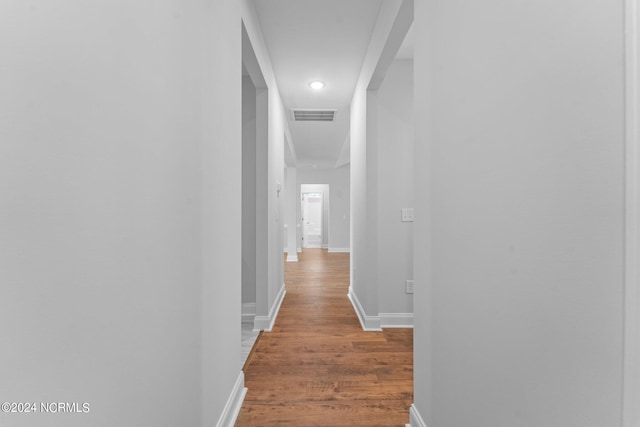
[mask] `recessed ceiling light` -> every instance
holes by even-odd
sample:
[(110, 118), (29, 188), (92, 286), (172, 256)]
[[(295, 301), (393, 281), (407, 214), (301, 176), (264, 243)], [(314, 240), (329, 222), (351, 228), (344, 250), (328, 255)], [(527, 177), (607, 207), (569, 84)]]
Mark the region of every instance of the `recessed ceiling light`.
[(310, 83), (310, 87), (313, 89), (317, 89), (315, 90), (321, 89), (324, 87), (324, 83), (321, 81), (314, 81)]

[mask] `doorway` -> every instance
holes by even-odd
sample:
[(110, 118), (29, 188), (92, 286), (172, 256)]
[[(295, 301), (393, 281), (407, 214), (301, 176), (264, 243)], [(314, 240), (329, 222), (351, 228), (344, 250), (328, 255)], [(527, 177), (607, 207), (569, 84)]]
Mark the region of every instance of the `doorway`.
[(261, 297), (267, 293), (267, 268), (268, 262), (267, 217), (268, 201), (266, 197), (267, 189), (267, 152), (266, 148), (268, 113), (268, 93), (267, 88), (245, 28), (243, 23), (242, 28), (242, 122), (242, 172), (241, 293), (241, 362), (244, 363), (258, 334), (256, 327), (256, 315), (265, 310), (266, 298)]
[(328, 184), (301, 184), (300, 189), (300, 217), (302, 226), (301, 233), (301, 248), (328, 248), (329, 238), (329, 193), (330, 189)]
[(322, 225), (323, 219), (323, 192), (313, 192), (311, 193), (302, 193), (302, 210), (303, 232), (303, 248), (322, 248), (322, 243), (323, 229)]

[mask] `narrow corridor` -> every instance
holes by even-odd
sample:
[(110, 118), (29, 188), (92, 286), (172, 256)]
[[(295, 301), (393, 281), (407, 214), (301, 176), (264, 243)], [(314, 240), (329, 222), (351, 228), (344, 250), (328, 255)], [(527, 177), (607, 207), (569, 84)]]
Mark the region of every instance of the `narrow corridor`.
[(404, 426), (409, 420), (409, 409), (413, 399), (413, 350), (411, 329), (389, 329), (382, 332), (364, 332), (347, 297), (349, 282), (349, 254), (328, 252), (320, 249), (306, 249), (300, 256), (299, 263), (285, 263), (285, 280), (287, 292), (273, 331), (262, 334), (245, 368), (245, 385), (248, 390), (236, 427), (277, 426)]

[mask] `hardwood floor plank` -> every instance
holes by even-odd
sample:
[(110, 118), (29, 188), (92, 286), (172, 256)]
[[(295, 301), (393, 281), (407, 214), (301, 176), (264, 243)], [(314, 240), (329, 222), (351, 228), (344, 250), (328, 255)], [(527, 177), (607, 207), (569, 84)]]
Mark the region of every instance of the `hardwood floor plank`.
[(409, 420), (409, 409), (413, 399), (413, 331), (409, 329), (391, 329), (380, 332), (364, 332), (346, 295), (349, 283), (349, 254), (306, 249), (299, 256), (299, 263), (285, 263), (285, 280), (287, 292), (272, 332), (264, 332), (252, 351), (251, 358), (245, 366), (245, 386), (249, 389), (235, 426), (241, 427), (276, 426), (332, 426), (404, 426)]
[(257, 363), (288, 364), (292, 366), (308, 364), (352, 364), (357, 365), (361, 364), (376, 365), (412, 365), (413, 361), (413, 357), (412, 353), (404, 352), (378, 352), (371, 354), (367, 352), (352, 352), (347, 355), (344, 353), (333, 353), (293, 354), (270, 353), (268, 352), (260, 353), (253, 353), (252, 360)]
[[(329, 427), (374, 426), (386, 427), (397, 426), (404, 426), (408, 419), (406, 405), (403, 400), (384, 400), (376, 404), (371, 400), (360, 400), (356, 401), (323, 401), (283, 402), (276, 406), (269, 404), (255, 404), (245, 411), (244, 406), (236, 425), (257, 427), (278, 426), (301, 426), (310, 427), (314, 426)], [(406, 419), (406, 421), (397, 421), (400, 419)]]
[[(379, 399), (386, 400), (396, 400), (411, 399), (411, 393), (406, 390), (406, 380), (366, 381), (359, 380), (353, 381), (338, 380), (334, 381), (293, 381), (286, 384), (281, 384), (270, 387), (263, 381), (249, 381), (244, 384), (249, 388), (254, 388), (253, 396), (254, 400), (267, 402), (274, 399), (282, 401), (325, 401), (342, 400), (346, 401)], [(301, 399), (301, 393), (304, 393), (304, 399)]]

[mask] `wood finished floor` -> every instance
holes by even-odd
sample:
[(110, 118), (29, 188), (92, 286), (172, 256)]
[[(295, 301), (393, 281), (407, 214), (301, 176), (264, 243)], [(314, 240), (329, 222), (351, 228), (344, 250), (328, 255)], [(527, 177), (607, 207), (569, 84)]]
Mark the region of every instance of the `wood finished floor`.
[(409, 422), (409, 409), (413, 399), (413, 350), (411, 329), (388, 329), (383, 332), (364, 332), (347, 297), (349, 282), (349, 254), (329, 253), (325, 250), (306, 249), (299, 256), (299, 263), (285, 263), (285, 280), (287, 292), (272, 332), (266, 332), (261, 335), (245, 368), (245, 384), (248, 391), (235, 427), (284, 426), (320, 426), (329, 427), (352, 426), (403, 426)]

